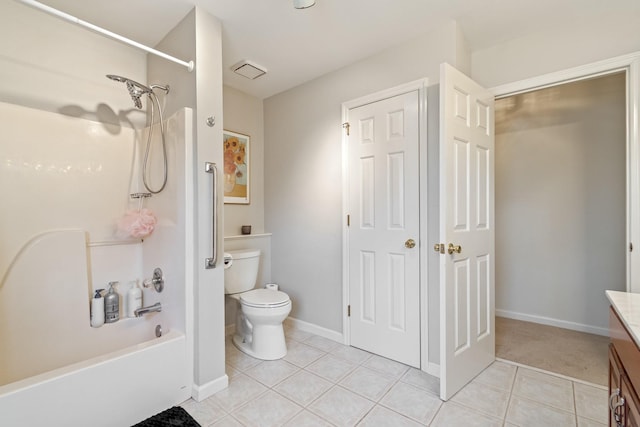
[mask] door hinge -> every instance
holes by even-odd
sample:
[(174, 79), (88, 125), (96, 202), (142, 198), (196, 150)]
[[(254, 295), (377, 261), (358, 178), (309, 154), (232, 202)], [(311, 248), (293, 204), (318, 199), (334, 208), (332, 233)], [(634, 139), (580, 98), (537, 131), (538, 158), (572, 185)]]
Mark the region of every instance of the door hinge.
[(346, 131), (347, 136), (351, 135), (350, 134), (350, 126), (349, 122), (346, 122), (342, 124), (342, 127), (347, 130)]
[(347, 227), (351, 226), (350, 225), (350, 216), (348, 213), (347, 218)]
[(632, 252), (633, 250), (633, 243), (630, 243), (629, 246), (629, 251)]
[(349, 304), (347, 307), (347, 316), (350, 317), (351, 315), (351, 307)]

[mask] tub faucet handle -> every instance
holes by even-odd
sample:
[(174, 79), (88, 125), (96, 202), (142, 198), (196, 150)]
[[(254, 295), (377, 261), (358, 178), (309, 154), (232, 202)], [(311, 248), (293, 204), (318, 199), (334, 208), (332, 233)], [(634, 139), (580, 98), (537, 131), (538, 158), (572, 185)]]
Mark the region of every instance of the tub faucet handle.
[(151, 279), (147, 279), (143, 281), (143, 286), (146, 288), (153, 286), (156, 291), (160, 293), (164, 287), (164, 278), (162, 270), (159, 268), (155, 268), (153, 273), (153, 277)]

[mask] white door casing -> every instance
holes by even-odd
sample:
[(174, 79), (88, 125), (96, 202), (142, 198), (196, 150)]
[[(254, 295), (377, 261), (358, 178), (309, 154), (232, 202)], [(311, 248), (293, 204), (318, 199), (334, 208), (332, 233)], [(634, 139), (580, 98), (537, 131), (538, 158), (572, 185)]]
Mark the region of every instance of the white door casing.
[[(347, 141), (348, 196), (347, 211), (350, 216), (350, 224), (347, 228), (348, 268), (348, 302), (351, 308), (348, 319), (351, 345), (415, 367), (420, 367), (420, 205), (419, 166), (420, 98), (418, 89), (348, 109), (349, 135)], [(411, 247), (411, 240), (415, 241), (415, 247)]]
[(640, 216), (636, 213), (640, 211), (640, 153), (638, 149), (640, 145), (640, 53), (636, 52), (563, 70), (495, 87), (490, 90), (496, 98), (504, 97), (547, 87), (620, 71), (627, 72), (627, 211), (627, 260), (627, 292), (640, 293), (640, 249)]
[[(495, 360), (495, 335), (494, 314), (495, 310), (494, 191), (494, 99), (491, 93), (448, 64), (442, 64), (440, 85), (440, 243), (445, 247), (441, 248), (440, 283), (440, 397), (445, 401)], [(449, 245), (453, 245), (454, 253), (449, 253)], [(459, 245), (460, 253), (454, 252)]]

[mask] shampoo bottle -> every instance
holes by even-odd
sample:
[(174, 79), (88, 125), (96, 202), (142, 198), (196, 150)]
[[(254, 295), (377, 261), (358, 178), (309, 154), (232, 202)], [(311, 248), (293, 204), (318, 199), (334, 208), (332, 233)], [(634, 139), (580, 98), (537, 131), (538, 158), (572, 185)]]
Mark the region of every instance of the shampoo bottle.
[(138, 286), (137, 281), (133, 281), (132, 285), (127, 294), (127, 307), (128, 311), (127, 316), (130, 317), (135, 317), (135, 310), (142, 307), (142, 291)]
[(115, 322), (119, 320), (119, 295), (113, 288), (114, 285), (118, 284), (118, 282), (109, 282), (109, 289), (107, 294), (104, 298), (105, 310), (105, 323), (111, 323)]
[(90, 325), (93, 327), (99, 327), (103, 325), (105, 321), (105, 310), (104, 299), (101, 293), (104, 289), (99, 289), (95, 291), (94, 299), (92, 297), (91, 304), (91, 312)]

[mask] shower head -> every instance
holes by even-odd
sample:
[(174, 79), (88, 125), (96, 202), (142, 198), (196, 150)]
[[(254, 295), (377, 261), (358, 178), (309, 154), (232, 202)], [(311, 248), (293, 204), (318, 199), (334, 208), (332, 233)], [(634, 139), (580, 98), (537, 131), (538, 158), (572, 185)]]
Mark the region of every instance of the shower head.
[(140, 97), (145, 94), (152, 94), (152, 89), (142, 84), (127, 78), (121, 76), (108, 74), (106, 77), (112, 80), (119, 82), (125, 83), (135, 106), (139, 109), (143, 108), (140, 99)]

